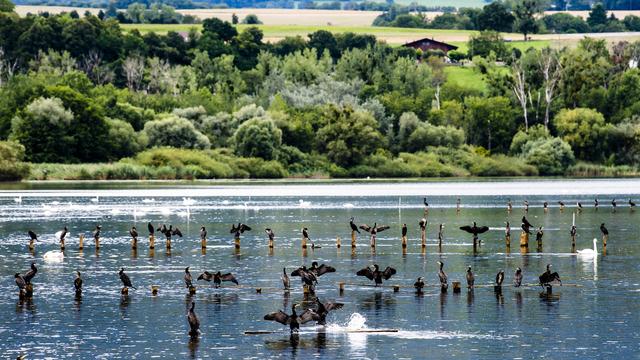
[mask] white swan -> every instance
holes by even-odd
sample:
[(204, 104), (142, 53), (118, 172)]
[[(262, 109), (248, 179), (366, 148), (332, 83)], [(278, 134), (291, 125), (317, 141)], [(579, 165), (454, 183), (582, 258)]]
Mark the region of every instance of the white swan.
[(587, 249), (579, 250), (577, 251), (577, 255), (583, 257), (596, 257), (598, 256), (597, 247), (596, 242), (597, 244), (597, 240), (595, 237), (593, 240), (593, 249)]
[(141, 201), (144, 203), (154, 203), (155, 201), (155, 199), (151, 198), (146, 198)]
[(194, 205), (196, 202), (196, 200), (192, 198), (189, 198), (183, 197), (183, 204), (186, 205)]
[(43, 257), (45, 262), (54, 262), (58, 263), (63, 261), (64, 257), (64, 255), (61, 251), (57, 251), (56, 250), (52, 251), (49, 251), (45, 253)]
[(94, 197), (96, 198), (91, 198), (90, 201), (94, 203), (98, 203), (99, 201), (99, 196)]
[(311, 202), (305, 201), (301, 199), (299, 199), (299, 207), (307, 208), (311, 206)]
[(15, 203), (21, 204), (22, 202), (22, 198), (23, 197), (19, 196), (13, 199)]

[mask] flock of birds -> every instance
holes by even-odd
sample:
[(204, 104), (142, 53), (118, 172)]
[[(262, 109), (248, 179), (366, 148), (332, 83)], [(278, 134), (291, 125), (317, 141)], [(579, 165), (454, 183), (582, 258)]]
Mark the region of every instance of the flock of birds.
[[(275, 321), (289, 327), (292, 333), (297, 332), (301, 324), (313, 321), (322, 326), (326, 324), (326, 318), (331, 311), (341, 309), (345, 304), (332, 301), (323, 302), (316, 297), (314, 301), (315, 308), (308, 308), (298, 315), (296, 310), (301, 304), (293, 303), (290, 315), (281, 310), (264, 315), (264, 320)], [(336, 268), (313, 261), (311, 267), (302, 266), (289, 273), (285, 267), (281, 276), (285, 292), (292, 288), (290, 277), (299, 277), (306, 293), (314, 294), (318, 279), (325, 274), (336, 272)], [(373, 282), (375, 287), (380, 286), (397, 273), (395, 268), (388, 266), (382, 270), (377, 263), (356, 272), (356, 276), (364, 277)], [(29, 269), (22, 273), (15, 273), (15, 282), (20, 292), (20, 298), (31, 297), (33, 293), (32, 281), (38, 272), (36, 263), (32, 263)], [(239, 286), (239, 282), (234, 274), (217, 271), (203, 271), (195, 281), (213, 282), (213, 287), (218, 288), (226, 281)], [(360, 229), (370, 234), (373, 241), (379, 232), (389, 229), (390, 226), (374, 223), (372, 227), (366, 224), (357, 225), (352, 216), (349, 223), (352, 232), (360, 233)], [(545, 271), (538, 277), (540, 286), (549, 290), (554, 283), (562, 284), (559, 274), (551, 271), (551, 264), (547, 264)], [(175, 235), (182, 237), (182, 233), (177, 227), (162, 225), (155, 227), (149, 222), (147, 226), (150, 237), (154, 235), (157, 230), (169, 240)], [(187, 314), (187, 318), (190, 329), (189, 334), (193, 337), (198, 336), (200, 324), (199, 319), (195, 312), (195, 302), (192, 302)], [(123, 267), (118, 272), (123, 287), (122, 292), (123, 296), (128, 296), (128, 289), (137, 289)], [(449, 281), (442, 261), (438, 261), (438, 278), (441, 291), (446, 292), (449, 286)], [(460, 227), (464, 231), (473, 235), (475, 240), (477, 236), (490, 230), (488, 226), (479, 226), (475, 223)], [(252, 230), (247, 224), (239, 223), (231, 226), (230, 232), (238, 239), (244, 232)], [(191, 294), (195, 292), (194, 282), (189, 267), (185, 267), (184, 284)], [(80, 298), (83, 288), (83, 280), (80, 272), (76, 271), (73, 283), (76, 296)], [(468, 291), (473, 291), (475, 284), (475, 276), (470, 265), (468, 265), (465, 276)], [(522, 269), (516, 268), (513, 280), (513, 287), (522, 287), (523, 275)], [(417, 293), (422, 293), (426, 285), (423, 277), (419, 277), (413, 285)], [(496, 274), (494, 286), (501, 287), (505, 279), (505, 270), (501, 270)], [(533, 226), (523, 215), (521, 226), (523, 231), (530, 234)], [(69, 232), (66, 226), (55, 235), (62, 245)], [(102, 226), (97, 224), (92, 234), (97, 241), (101, 237)], [(139, 234), (135, 226), (128, 231), (133, 239), (137, 240)], [(423, 231), (428, 224), (425, 216), (417, 223)], [(271, 228), (266, 228), (265, 232), (270, 240), (274, 240), (275, 234)], [(38, 235), (30, 229), (27, 233), (32, 241), (38, 241)], [(207, 236), (206, 228), (202, 226), (200, 230), (200, 238), (204, 240)], [(599, 228), (604, 236), (609, 234), (603, 223)], [(308, 228), (302, 228), (302, 237), (309, 238)], [(584, 249), (583, 253), (597, 253), (594, 240), (594, 249)], [(402, 225), (402, 237), (407, 235), (407, 224)], [(425, 214), (429, 205), (424, 197)], [(615, 211), (617, 205), (615, 199), (611, 203)], [(635, 203), (629, 199), (630, 208), (635, 207)], [(576, 205), (579, 211), (583, 205), (578, 201)], [(525, 200), (525, 211), (528, 211), (529, 203)], [(512, 211), (512, 204), (509, 199), (508, 210)], [(596, 198), (594, 205), (597, 209), (599, 203)], [(509, 223), (507, 222), (506, 232), (510, 231)], [(537, 236), (543, 231), (539, 226)], [(563, 209), (564, 203), (560, 200), (559, 204)], [(543, 207), (547, 209), (548, 203), (544, 202)], [(460, 206), (459, 198), (456, 205)], [(571, 232), (575, 231), (574, 225)]]

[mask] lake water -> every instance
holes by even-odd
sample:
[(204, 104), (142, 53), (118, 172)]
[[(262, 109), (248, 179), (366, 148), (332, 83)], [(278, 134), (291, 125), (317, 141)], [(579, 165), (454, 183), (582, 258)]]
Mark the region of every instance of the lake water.
[[(200, 183), (188, 185), (158, 183), (66, 184), (35, 184), (8, 186), (0, 194), (0, 355), (11, 359), (24, 352), (29, 359), (44, 358), (196, 358), (375, 359), (470, 358), (475, 359), (522, 358), (584, 359), (591, 358), (639, 358), (640, 330), (640, 210), (632, 211), (627, 204), (629, 198), (640, 200), (640, 181), (632, 180), (476, 181), (377, 183), (230, 184)], [(293, 302), (309, 307), (297, 278), (292, 278), (293, 289), (286, 297), (280, 278), (283, 266), (292, 269), (314, 261), (334, 266), (338, 272), (321, 276), (316, 292), (320, 299), (344, 302), (344, 308), (329, 314), (327, 328), (303, 327), (298, 337), (291, 338), (287, 327), (261, 319), (265, 314), (282, 309), (289, 312)], [(450, 280), (463, 281), (467, 264), (473, 267), (477, 285), (490, 285), (501, 268), (506, 272), (505, 284), (512, 284), (515, 267), (522, 267), (526, 284), (534, 284), (549, 262), (567, 286), (553, 286), (553, 297), (540, 297), (541, 287), (505, 288), (498, 297), (491, 286), (479, 286), (472, 292), (440, 294), (437, 286), (437, 260), (443, 260)], [(585, 210), (575, 215), (578, 249), (591, 248), (593, 237), (601, 238), (599, 224), (605, 222), (610, 232), (606, 254), (595, 261), (571, 255), (570, 229), (577, 201), (581, 201)], [(181, 279), (187, 265), (195, 278), (202, 270), (232, 272), (240, 282), (239, 288), (226, 284), (219, 290), (199, 281), (196, 295), (189, 297)], [(532, 235), (528, 255), (520, 254), (518, 241), (524, 198), (531, 204), (527, 217), (535, 225), (544, 227), (543, 250), (538, 252)], [(392, 228), (378, 234), (378, 247), (373, 254), (363, 233), (354, 254), (351, 250), (349, 219), (353, 215), (358, 223), (388, 224)], [(386, 284), (403, 286), (396, 294), (393, 289), (359, 286), (370, 282), (354, 273), (372, 263), (397, 268), (397, 273)], [(163, 236), (157, 236), (155, 253), (149, 254), (146, 226), (147, 222), (172, 224), (183, 230), (184, 238), (173, 238), (171, 254), (166, 253)], [(26, 271), (33, 260), (38, 264), (32, 301), (19, 301), (13, 273)], [(474, 222), (490, 227), (476, 256), (472, 252), (471, 237), (457, 228)], [(54, 233), (69, 226), (63, 263), (45, 263), (44, 252), (59, 249)], [(198, 341), (190, 340), (185, 314), (193, 299), (202, 326)], [(426, 252), (421, 251), (418, 222), (423, 215), (422, 197), (427, 194), (430, 204)], [(254, 229), (242, 235), (240, 252), (234, 251), (230, 223), (245, 222)], [(118, 269), (123, 266), (137, 288), (122, 298)], [(300, 228), (308, 227), (311, 241), (322, 247), (302, 254)], [(82, 271), (85, 287), (81, 301), (74, 299), (74, 270)], [(141, 234), (137, 254), (131, 252), (128, 229), (135, 224)], [(372, 329), (399, 329), (398, 333), (349, 333), (344, 330), (354, 326)], [(512, 252), (505, 252), (504, 221), (512, 222)], [(429, 285), (422, 296), (417, 296), (410, 285), (421, 275)], [(401, 253), (400, 224), (409, 224), (407, 255)], [(206, 255), (200, 251), (199, 226), (206, 225), (209, 234)], [(96, 224), (102, 224), (101, 250), (95, 250), (91, 232)], [(268, 226), (276, 231), (275, 249), (270, 255), (264, 230)], [(41, 236), (33, 255), (27, 249), (29, 228)], [(436, 244), (439, 223), (445, 224), (442, 250)], [(86, 234), (84, 251), (78, 251), (78, 234)], [(275, 331), (265, 335), (243, 335), (246, 330)], [(342, 296), (337, 289), (340, 280), (348, 283)], [(610, 202), (615, 196), (620, 206), (613, 213)], [(510, 215), (505, 208), (509, 198), (515, 206)], [(596, 195), (602, 204), (596, 211), (592, 204)], [(159, 285), (158, 296), (151, 295), (151, 285)], [(560, 199), (568, 205), (562, 213), (557, 205)], [(551, 203), (548, 213), (542, 212), (543, 201)], [(336, 237), (342, 238), (342, 248), (336, 249)], [(461, 211), (456, 211), (456, 197), (461, 199)]]

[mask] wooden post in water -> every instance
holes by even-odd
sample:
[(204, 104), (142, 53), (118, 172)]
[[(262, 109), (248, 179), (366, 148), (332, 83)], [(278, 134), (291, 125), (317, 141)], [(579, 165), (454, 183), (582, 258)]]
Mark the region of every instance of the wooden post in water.
[(522, 231), (520, 235), (520, 250), (521, 254), (526, 254), (528, 253), (528, 249), (529, 235), (527, 232), (523, 231)]
[(308, 238), (304, 236), (303, 235), (301, 243), (302, 249), (306, 249), (307, 247)]
[(189, 290), (189, 294), (191, 295), (195, 295), (196, 293), (196, 287), (192, 285), (193, 286), (190, 286), (188, 290)]
[(603, 255), (607, 256), (606, 255), (607, 246), (608, 234), (603, 234), (602, 238), (603, 244)]
[(157, 296), (158, 294), (159, 289), (159, 285), (151, 285), (151, 290), (152, 296)]
[(31, 284), (26, 284), (25, 289), (24, 296), (27, 298), (32, 298), (33, 296), (33, 285)]
[(100, 249), (100, 238), (101, 237), (97, 236), (94, 238), (95, 242), (95, 249), (98, 250)]
[(341, 238), (338, 236), (336, 240), (336, 246), (339, 250), (341, 247)]
[(154, 235), (150, 235), (149, 238), (149, 249), (154, 249), (155, 247), (155, 239)]
[(576, 241), (577, 229), (575, 225), (575, 212), (573, 213), (572, 226), (570, 231), (571, 239), (571, 252), (574, 253), (576, 252)]
[(407, 238), (406, 236), (402, 236), (401, 241), (401, 245), (403, 249), (406, 249), (407, 247)]
[(128, 289), (127, 287), (123, 287), (121, 290), (121, 295), (125, 295), (124, 296), (128, 295)]
[(30, 252), (34, 252), (35, 248), (35, 243), (33, 239), (30, 239), (29, 246), (29, 250)]
[(457, 198), (456, 203), (456, 213), (460, 213), (461, 207), (460, 208), (461, 202), (460, 198)]
[(395, 293), (399, 292), (400, 288), (400, 286), (396, 285), (394, 285), (393, 288), (393, 292)]
[(459, 281), (453, 281), (452, 284), (453, 288), (453, 292), (456, 293), (456, 294), (461, 292), (461, 285)]
[(356, 247), (356, 231), (352, 231), (351, 234), (351, 246), (354, 250)]
[(426, 223), (424, 227), (421, 227), (421, 246), (423, 250), (426, 248)]
[(236, 237), (234, 241), (235, 241), (235, 249), (238, 250), (240, 249), (240, 237)]
[(440, 253), (442, 251), (442, 247), (443, 235), (444, 224), (440, 223), (442, 224), (439, 224), (438, 238), (438, 245)]
[(132, 237), (132, 242), (131, 246), (132, 250), (137, 250), (137, 239), (136, 237)]
[(344, 288), (345, 282), (340, 282), (338, 283), (339, 287), (339, 295), (342, 296), (344, 292)]
[(201, 241), (201, 249), (206, 249), (207, 245), (207, 240), (206, 238), (202, 238)]
[(479, 237), (475, 234), (473, 234), (473, 251), (474, 255), (477, 254), (478, 238)]
[(375, 249), (376, 247), (376, 236), (377, 238), (376, 234), (372, 234), (370, 238), (370, 245), (372, 249)]
[(60, 241), (60, 250), (63, 251), (65, 250), (65, 241), (66, 240), (62, 239)]
[(543, 244), (542, 240), (544, 232), (543, 231), (541, 226), (540, 226), (536, 234), (537, 251), (540, 252), (542, 252), (543, 248)]

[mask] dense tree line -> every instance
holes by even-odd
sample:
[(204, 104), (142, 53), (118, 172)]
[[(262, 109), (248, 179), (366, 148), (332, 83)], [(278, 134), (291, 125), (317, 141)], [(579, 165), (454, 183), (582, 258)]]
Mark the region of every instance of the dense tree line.
[[(232, 24), (216, 19), (205, 19), (201, 33), (194, 30), (185, 37), (171, 32), (165, 35), (123, 32), (115, 20), (102, 20), (90, 15), (76, 20), (68, 15), (19, 17), (11, 12), (0, 13), (0, 140), (0, 151), (10, 155), (16, 165), (21, 158), (34, 164), (35, 172), (44, 176), (54, 170), (40, 163), (118, 162), (78, 172), (77, 178), (213, 177), (352, 176), (431, 176), (564, 174), (577, 160), (606, 165), (637, 166), (640, 161), (640, 73), (637, 67), (640, 44), (620, 43), (610, 50), (603, 41), (584, 39), (576, 49), (530, 50), (509, 59), (507, 66), (497, 66), (494, 51), (474, 53), (473, 63), (487, 85), (485, 90), (448, 80), (443, 58), (416, 53), (412, 48), (386, 46), (369, 35), (317, 31), (306, 37), (289, 37), (272, 44), (263, 43), (261, 30), (252, 26), (239, 33)], [(499, 38), (484, 43), (505, 45)], [(24, 168), (11, 171), (19, 175)]]
[(587, 20), (567, 13), (556, 13), (549, 15), (541, 15), (547, 4), (541, 0), (529, 0), (503, 1), (498, 0), (486, 5), (481, 9), (477, 8), (462, 8), (455, 12), (446, 12), (431, 19), (428, 14), (411, 12), (406, 8), (393, 8), (377, 17), (373, 22), (373, 26), (385, 26), (417, 28), (451, 29), (508, 32), (515, 32), (522, 33), (526, 36), (533, 33), (576, 33), (640, 31), (640, 17), (633, 15), (628, 15), (621, 19), (617, 19), (613, 14), (609, 15), (603, 4), (597, 3), (591, 8)]

